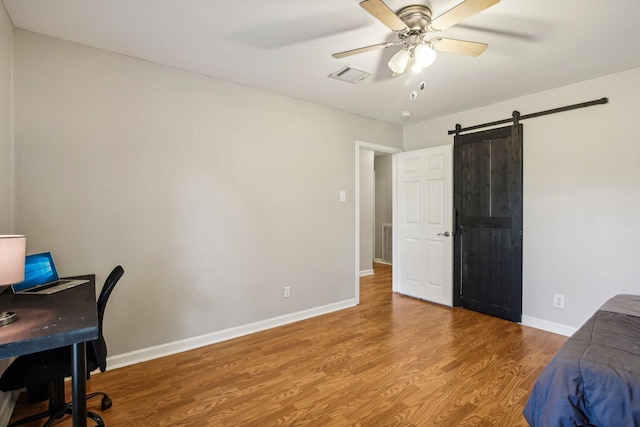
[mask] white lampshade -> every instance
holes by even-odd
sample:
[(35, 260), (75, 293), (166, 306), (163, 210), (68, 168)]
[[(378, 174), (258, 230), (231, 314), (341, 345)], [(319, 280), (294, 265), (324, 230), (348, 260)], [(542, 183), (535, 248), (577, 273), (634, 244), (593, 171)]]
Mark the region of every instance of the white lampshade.
[(23, 235), (0, 235), (0, 285), (6, 285), (18, 283), (24, 280), (25, 261), (26, 251), (26, 237)]
[(402, 49), (393, 56), (388, 63), (389, 68), (395, 73), (403, 73), (410, 59), (410, 53), (406, 49)]
[(414, 48), (415, 65), (419, 66), (422, 69), (428, 67), (433, 64), (435, 60), (437, 55), (435, 51), (427, 44), (421, 43)]

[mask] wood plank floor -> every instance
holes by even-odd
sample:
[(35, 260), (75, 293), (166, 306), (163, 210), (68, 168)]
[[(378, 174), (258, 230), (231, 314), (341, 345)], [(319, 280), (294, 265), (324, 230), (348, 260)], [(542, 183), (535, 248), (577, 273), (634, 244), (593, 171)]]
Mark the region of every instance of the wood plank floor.
[[(537, 374), (567, 338), (462, 309), (451, 309), (391, 293), (391, 267), (375, 264), (375, 275), (361, 279), (361, 304), (356, 307), (183, 353), (92, 376), (87, 389), (108, 391), (113, 400), (113, 407), (101, 413), (108, 426), (455, 426), (527, 426), (521, 412)], [(11, 420), (42, 410), (45, 404), (29, 404), (22, 395)], [(68, 416), (57, 422), (55, 426), (71, 426)], [(90, 410), (98, 411), (98, 399), (88, 403)], [(32, 423), (25, 426), (38, 426), (43, 423)]]

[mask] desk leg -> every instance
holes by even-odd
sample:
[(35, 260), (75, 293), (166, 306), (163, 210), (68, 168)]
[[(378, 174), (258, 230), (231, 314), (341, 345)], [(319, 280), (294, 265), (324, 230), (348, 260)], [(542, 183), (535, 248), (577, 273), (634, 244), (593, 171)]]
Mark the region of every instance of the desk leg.
[(72, 409), (72, 423), (73, 427), (87, 427), (87, 413), (86, 390), (86, 344), (83, 342), (73, 344), (72, 349), (72, 400), (73, 404)]

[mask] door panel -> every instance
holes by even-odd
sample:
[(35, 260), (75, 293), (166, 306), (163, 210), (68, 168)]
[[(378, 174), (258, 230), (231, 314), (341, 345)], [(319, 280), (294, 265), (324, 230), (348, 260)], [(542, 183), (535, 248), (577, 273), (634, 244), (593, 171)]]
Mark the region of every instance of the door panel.
[(452, 232), (452, 146), (444, 146), (402, 153), (393, 156), (396, 167), (397, 208), (394, 214), (394, 224), (397, 251), (397, 257), (393, 264), (398, 267), (394, 270), (394, 291), (407, 295), (449, 306), (452, 306), (452, 252), (453, 244), (451, 235), (445, 236), (444, 232)]
[(402, 185), (404, 200), (404, 225), (412, 225), (416, 226), (419, 225), (420, 207), (420, 182), (417, 180), (406, 180)]
[(408, 238), (404, 238), (404, 265), (403, 277), (408, 285), (414, 285), (419, 281), (420, 258), (420, 251), (419, 249), (420, 243), (418, 239)]
[(427, 246), (427, 285), (439, 288), (444, 288), (443, 277), (444, 245), (442, 241), (436, 241), (430, 240), (426, 242)]
[(521, 296), (522, 292), (521, 264), (522, 254), (522, 143), (521, 126), (516, 129), (512, 127), (491, 130), (456, 137), (454, 151), (454, 193), (457, 227), (455, 239), (454, 284), (454, 304), (514, 321), (520, 321), (522, 308)]

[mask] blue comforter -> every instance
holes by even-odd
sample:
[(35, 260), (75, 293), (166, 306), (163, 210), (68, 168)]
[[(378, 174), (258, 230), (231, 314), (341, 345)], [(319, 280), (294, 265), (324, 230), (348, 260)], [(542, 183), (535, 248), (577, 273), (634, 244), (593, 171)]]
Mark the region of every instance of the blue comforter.
[(608, 301), (562, 346), (537, 379), (523, 411), (525, 417), (532, 427), (588, 426), (611, 427), (640, 426), (640, 296), (620, 295)]

